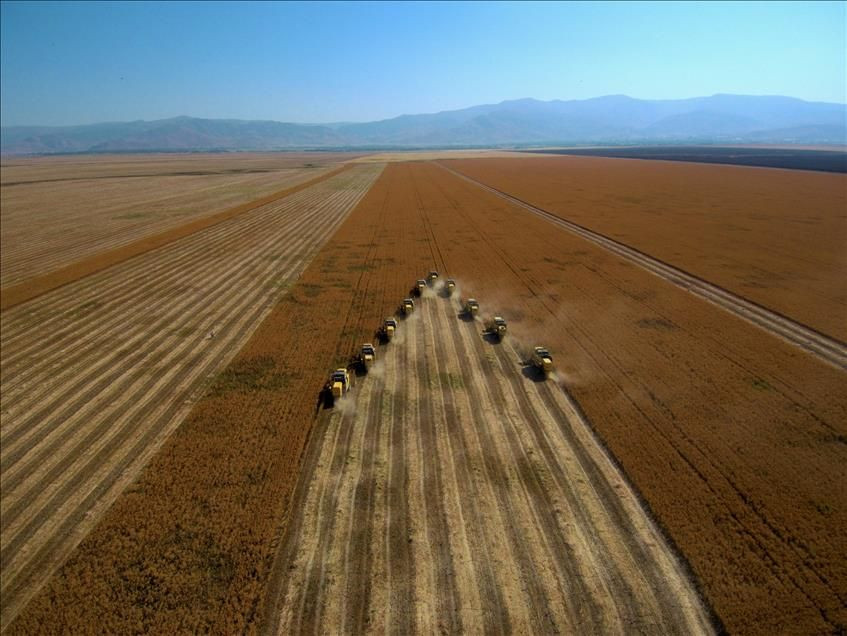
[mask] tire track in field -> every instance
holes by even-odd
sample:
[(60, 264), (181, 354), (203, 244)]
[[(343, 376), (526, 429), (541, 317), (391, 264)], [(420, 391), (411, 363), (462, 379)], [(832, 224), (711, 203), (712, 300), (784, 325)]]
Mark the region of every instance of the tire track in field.
[[(345, 399), (356, 400), (354, 417), (335, 412), (326, 419), (348, 436), (342, 444), (328, 444), (329, 427), (311, 441), (299, 491), (323, 494), (298, 497), (292, 518), (307, 519), (288, 528), (286, 557), (279, 570), (290, 575), (274, 626), (278, 633), (390, 631), (394, 632), (579, 633), (633, 632), (690, 634), (712, 632), (706, 611), (664, 540), (567, 395), (558, 386), (522, 377), (514, 343), (484, 344), (477, 322), (463, 323), (457, 316), (452, 302), (426, 293), (411, 318), (401, 322), (396, 340), (377, 352), (389, 373), (384, 385), (375, 376), (360, 379), (373, 387)], [(327, 588), (316, 582), (326, 570), (341, 578)], [(413, 569), (410, 573), (407, 535), (412, 538)], [(335, 567), (340, 551), (345, 552), (344, 568)], [(384, 560), (373, 550), (381, 545), (386, 550)], [(341, 522), (326, 519), (329, 513), (340, 514)], [(323, 607), (323, 612), (302, 612), (309, 607)], [(398, 517), (410, 525), (395, 527)]]
[[(209, 279), (194, 282), (209, 287), (209, 296), (183, 294), (176, 303), (168, 292), (146, 300), (148, 312), (161, 308), (159, 323), (140, 322), (123, 337), (138, 339), (146, 349), (138, 354), (141, 368), (130, 366), (119, 356), (110, 356), (111, 364), (100, 364), (101, 351), (79, 361), (79, 369), (94, 376), (53, 387), (55, 411), (27, 421), (27, 427), (16, 421), (3, 428), (3, 458), (2, 581), (4, 625), (9, 621), (83, 536), (123, 487), (130, 482), (156, 449), (187, 413), (191, 398), (238, 349), (280, 295), (278, 290), (268, 288), (268, 279), (280, 275), (291, 281), (371, 184), (381, 169), (355, 171), (356, 179), (346, 178), (340, 191), (319, 183), (326, 205), (316, 200), (299, 213), (293, 209), (282, 224), (269, 212), (267, 225), (256, 226), (253, 213), (233, 220), (232, 225), (246, 233), (238, 250), (226, 251), (206, 246)], [(206, 307), (216, 311), (218, 335), (213, 339), (185, 338), (175, 344), (173, 334), (163, 327), (178, 315), (185, 321), (175, 323), (179, 329), (207, 318)], [(119, 290), (133, 285), (126, 277), (144, 277), (144, 257), (131, 267), (123, 267), (110, 279), (110, 272), (100, 275)], [(25, 405), (30, 397), (26, 390), (8, 392), (3, 384), (4, 411), (13, 411), (16, 403)], [(7, 312), (11, 317), (43, 301), (50, 303), (52, 293)], [(49, 367), (41, 369), (41, 380), (47, 385), (55, 376)], [(137, 307), (125, 307), (124, 323), (132, 323)], [(265, 258), (269, 250), (284, 250), (285, 260)], [(16, 340), (20, 345), (39, 340), (36, 326), (29, 338)], [(182, 241), (161, 250), (168, 253), (182, 249)], [(193, 269), (177, 266), (184, 276), (193, 275)], [(7, 431), (19, 444), (6, 445)], [(34, 427), (40, 437), (27, 436)], [(202, 349), (192, 352), (198, 339)], [(98, 322), (90, 321), (90, 328), (97, 329)], [(69, 287), (55, 293), (68, 294)]]
[(372, 580), (372, 566), (375, 556), (372, 549), (371, 536), (377, 499), (377, 449), (381, 435), (382, 389), (371, 386), (382, 382), (374, 378), (363, 387), (359, 401), (368, 399), (362, 427), (363, 437), (359, 444), (362, 458), (361, 469), (354, 481), (354, 492), (349, 502), (350, 518), (347, 535), (351, 538), (344, 548), (343, 580), (346, 584), (338, 595), (338, 617), (330, 624), (339, 624), (340, 633), (362, 633), (368, 629), (372, 595), (372, 587), (358, 584), (361, 580)]
[[(412, 624), (411, 605), (414, 595), (414, 581), (417, 570), (425, 565), (416, 560), (408, 541), (410, 530), (415, 522), (411, 517), (409, 503), (411, 486), (407, 464), (410, 457), (409, 444), (412, 436), (407, 431), (414, 430), (415, 420), (410, 417), (410, 410), (414, 405), (414, 394), (408, 390), (410, 383), (408, 375), (404, 372), (410, 363), (407, 349), (403, 346), (400, 361), (394, 363), (394, 376), (398, 379), (392, 396), (395, 416), (390, 423), (388, 502), (384, 532), (386, 539), (386, 561), (388, 565), (387, 588), (388, 606), (386, 620), (387, 627), (401, 633), (409, 633)], [(397, 328), (404, 330), (399, 339), (395, 336), (390, 347), (409, 341), (405, 329), (408, 325), (401, 321)], [(401, 414), (400, 418), (395, 417), (397, 413)]]
[(771, 334), (797, 346), (827, 363), (847, 371), (847, 345), (777, 312), (735, 294), (721, 287), (673, 266), (636, 249), (568, 220), (562, 218), (456, 171), (438, 162), (446, 171), (587, 240), (635, 264), (649, 272), (708, 301), (766, 331)]

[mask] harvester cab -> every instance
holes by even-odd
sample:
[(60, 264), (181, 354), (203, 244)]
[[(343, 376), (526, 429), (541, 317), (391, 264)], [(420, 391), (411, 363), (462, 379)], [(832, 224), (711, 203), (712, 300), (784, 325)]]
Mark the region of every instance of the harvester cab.
[(507, 332), (507, 325), (505, 319), (499, 316), (495, 316), (489, 323), (487, 329), (489, 333), (495, 336), (500, 340), (504, 338)]
[(534, 347), (531, 362), (537, 368), (543, 373), (546, 378), (553, 371), (553, 360), (548, 350), (542, 347)]
[(381, 330), (381, 334), (385, 341), (391, 341), (397, 328), (397, 321), (394, 317), (390, 317), (385, 319)]
[(359, 356), (359, 362), (366, 372), (373, 363), (375, 359), (375, 349), (372, 343), (364, 343), (362, 346)]
[(468, 298), (464, 306), (464, 310), (466, 314), (473, 316), (479, 314), (479, 305), (476, 299), (472, 298)]
[(351, 388), (349, 372), (344, 368), (339, 368), (331, 374), (329, 383), (333, 399), (338, 399), (344, 396)]
[(407, 298), (403, 300), (401, 307), (403, 314), (407, 316), (411, 314), (414, 310), (415, 305), (414, 304), (414, 300), (411, 298)]
[(452, 295), (455, 290), (456, 286), (454, 279), (449, 278), (451, 279), (447, 279), (446, 284), (446, 291), (448, 295)]

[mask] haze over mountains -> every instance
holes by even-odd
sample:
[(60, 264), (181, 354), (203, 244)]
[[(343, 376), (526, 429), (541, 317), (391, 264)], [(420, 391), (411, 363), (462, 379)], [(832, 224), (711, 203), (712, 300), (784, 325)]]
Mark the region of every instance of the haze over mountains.
[(559, 145), (567, 144), (748, 143), (847, 144), (847, 105), (809, 101), (779, 96), (719, 95), (679, 100), (641, 100), (619, 95), (572, 101), (523, 99), (430, 114), (408, 115), (367, 123), (312, 124), (181, 117), (159, 120), (58, 127), (19, 126), (0, 129), (0, 145), (4, 154), (226, 150), (271, 150), (317, 148), (394, 148)]

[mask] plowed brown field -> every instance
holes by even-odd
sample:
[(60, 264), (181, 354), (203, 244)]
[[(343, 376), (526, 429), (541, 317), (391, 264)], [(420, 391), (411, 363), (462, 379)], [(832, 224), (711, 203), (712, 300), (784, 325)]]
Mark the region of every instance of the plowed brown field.
[(713, 631), (700, 601), (662, 538), (567, 396), (555, 382), (546, 382), (521, 364), (526, 354), (510, 337), (497, 344), (484, 339), (480, 321), (459, 319), (459, 303), (428, 290), (390, 344), (377, 349), (377, 364), (333, 410), (319, 418), (308, 446), (294, 510), (278, 568), (285, 573), (269, 631), (282, 634), (319, 633), (613, 633), (699, 634)]
[(649, 254), (847, 343), (847, 175), (785, 170), (589, 157), (526, 158), (446, 161), (452, 168), (527, 202)]
[[(826, 633), (847, 628), (847, 539), (839, 529), (846, 527), (847, 385), (844, 373), (661, 279), (433, 165), (408, 163), (391, 165), (216, 384), (47, 585), (11, 626), (10, 632), (57, 631), (190, 631), (240, 632), (260, 623), (273, 630), (286, 603), (288, 568), (283, 533), (297, 511), (288, 506), (325, 372), (346, 358), (405, 294), (412, 281), (434, 266), (482, 302), (483, 312), (503, 312), (518, 343), (545, 343), (556, 356), (563, 382), (671, 541), (682, 552), (720, 620), (732, 633)], [(430, 541), (455, 544), (457, 528), (429, 518), (425, 507), (423, 522), (447, 533)], [(400, 575), (374, 593), (409, 597), (413, 592)], [(404, 513), (387, 549), (400, 556), (425, 547), (402, 547)], [(494, 628), (512, 619), (495, 605), (478, 617)], [(410, 455), (413, 437), (397, 431), (411, 463), (425, 471), (423, 458)], [(438, 604), (474, 608), (474, 604), (453, 601), (430, 579)], [(533, 584), (541, 591), (557, 576), (558, 561)], [(503, 471), (514, 470), (502, 445), (493, 445)], [(384, 515), (406, 505), (394, 490)], [(527, 557), (502, 566), (513, 571), (535, 561)], [(474, 618), (447, 614), (448, 625)], [(366, 605), (353, 597), (343, 602), (363, 610)], [(378, 554), (369, 568), (387, 567)], [(495, 539), (513, 543), (518, 532)], [(490, 474), (497, 461), (479, 465)], [(513, 584), (514, 598), (528, 593)], [(480, 594), (475, 582), (464, 593)], [(555, 616), (564, 625), (574, 616)]]
[(316, 177), (356, 155), (324, 153), (285, 154), (264, 155), (145, 155), (137, 157), (73, 157), (5, 160), (0, 168), (0, 219), (3, 229), (0, 245), (0, 283), (4, 287), (58, 268), (83, 258), (220, 211)]
[(2, 495), (2, 617), (6, 624), (73, 548), (185, 417), (198, 391), (208, 385), (209, 376), (223, 368), (378, 176), (382, 166), (359, 166), (273, 204), (267, 205), (19, 306), (2, 314), (2, 427), (0, 433), (0, 491)]

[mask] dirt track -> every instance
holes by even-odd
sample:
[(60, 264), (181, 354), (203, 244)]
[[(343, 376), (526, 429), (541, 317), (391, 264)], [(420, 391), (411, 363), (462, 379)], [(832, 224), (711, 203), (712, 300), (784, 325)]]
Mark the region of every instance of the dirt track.
[(239, 349), (281, 295), (381, 173), (381, 165), (353, 169), (282, 200), (216, 226), (7, 311), (2, 315), (2, 450), (0, 454), (2, 485), (2, 614), (4, 626), (55, 569), (179, 424), (198, 393)]
[(379, 362), (346, 399), (320, 417), (310, 441), (280, 568), (286, 575), (278, 596), (277, 614), (266, 628), (279, 633), (446, 632), (588, 633), (639, 632), (692, 634), (712, 631), (705, 612), (664, 541), (563, 390), (552, 380), (545, 382), (522, 364), (522, 347), (509, 338), (500, 344), (483, 337), (481, 322), (458, 318), (458, 303), (428, 292), (411, 318), (402, 322), (395, 341), (378, 349)]

